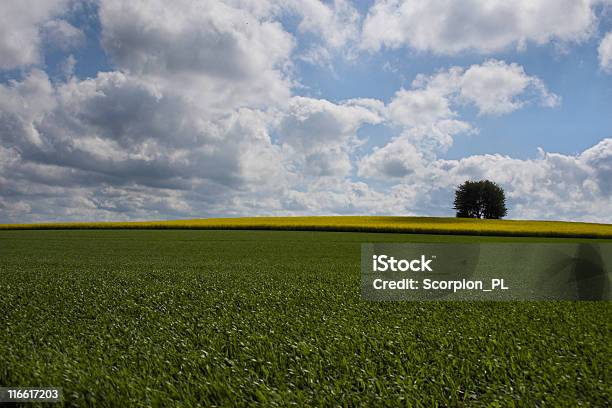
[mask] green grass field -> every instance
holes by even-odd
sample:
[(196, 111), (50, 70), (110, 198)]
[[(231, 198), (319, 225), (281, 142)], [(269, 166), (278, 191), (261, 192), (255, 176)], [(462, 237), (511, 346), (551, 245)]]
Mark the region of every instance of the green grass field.
[(609, 302), (368, 302), (360, 300), (360, 244), (364, 242), (402, 242), (539, 241), (543, 239), (288, 231), (120, 230), (51, 230), (47, 231), (0, 231), (0, 386), (60, 386), (64, 391), (66, 405), (139, 406), (378, 406), (609, 406), (612, 389), (612, 307)]

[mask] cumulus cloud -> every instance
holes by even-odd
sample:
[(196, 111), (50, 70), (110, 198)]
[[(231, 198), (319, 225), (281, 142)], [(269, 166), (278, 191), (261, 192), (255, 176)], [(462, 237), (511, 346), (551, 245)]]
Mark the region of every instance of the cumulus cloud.
[(509, 113), (522, 107), (527, 101), (519, 99), (520, 96), (534, 97), (542, 106), (549, 107), (557, 106), (560, 102), (560, 97), (548, 91), (545, 85), (539, 78), (527, 75), (522, 66), (515, 63), (508, 64), (502, 61), (490, 60), (480, 65), (473, 65), (464, 72), (459, 82), (459, 97), (465, 101), (474, 104), (478, 109), (480, 114), (502, 114)]
[[(0, 86), (0, 138), (2, 147), (1, 174), (12, 176), (2, 178), (4, 217), (14, 216), (19, 209), (43, 217), (50, 214), (41, 203), (61, 205), (75, 211), (52, 216), (74, 218), (95, 214), (95, 219), (108, 219), (115, 211), (119, 218), (153, 217), (157, 214), (229, 215), (239, 211), (287, 211), (281, 205), (299, 186), (316, 185), (321, 178), (330, 177), (340, 181), (351, 170), (350, 151), (358, 142), (356, 132), (363, 123), (379, 123), (381, 104), (373, 100), (351, 100), (338, 104), (323, 100), (294, 97), (286, 110), (281, 112), (237, 107), (222, 115), (212, 115), (191, 99), (139, 77), (117, 71), (100, 73), (94, 78), (80, 80), (73, 78), (66, 83), (52, 84), (44, 72), (36, 70), (22, 80)], [(278, 135), (277, 144), (272, 141), (272, 130)], [(34, 201), (37, 205), (25, 206)]]
[(58, 25), (65, 29), (63, 33), (70, 32), (73, 39), (76, 28), (68, 29), (69, 24), (56, 19), (54, 24), (49, 22), (56, 16), (63, 14), (69, 4), (68, 0), (51, 0), (42, 2), (34, 0), (25, 0), (21, 1), (0, 1), (0, 69), (13, 69), (22, 66), (37, 64), (41, 62), (41, 47), (42, 41), (41, 30), (46, 22), (51, 24), (51, 28), (55, 25), (58, 41), (62, 36), (62, 41), (68, 38), (60, 35), (61, 29), (57, 31)]
[[(49, 177), (48, 167), (56, 167), (57, 183), (79, 186), (84, 183), (100, 183), (119, 186), (138, 185), (154, 188), (178, 189), (207, 188), (215, 184), (221, 188), (242, 188), (249, 180), (260, 184), (274, 175), (278, 149), (272, 146), (266, 128), (268, 119), (265, 113), (242, 108), (217, 119), (202, 119), (198, 113), (198, 106), (178, 95), (163, 92), (146, 82), (119, 72), (101, 73), (95, 78), (80, 81), (74, 79), (55, 88), (43, 72), (35, 71), (22, 81), (0, 87), (1, 114), (0, 119), (0, 135), (4, 148), (17, 159), (10, 162), (19, 168), (6, 173), (28, 171), (28, 175), (36, 179)], [(263, 164), (254, 159), (253, 155), (265, 160)], [(27, 99), (29, 103), (18, 103)]]
[(442, 71), (431, 76), (419, 75), (412, 84), (419, 92), (428, 94), (430, 98), (440, 98), (437, 112), (446, 118), (456, 115), (447, 109), (451, 101), (475, 105), (480, 115), (487, 115), (506, 114), (516, 110), (531, 102), (535, 102), (545, 107), (554, 107), (560, 103), (560, 97), (549, 91), (540, 78), (526, 74), (524, 68), (518, 64), (495, 60), (488, 60), (481, 64), (473, 65), (466, 69), (459, 67), (453, 67), (446, 71)]
[(370, 100), (350, 100), (340, 104), (335, 104), (325, 100), (300, 97), (294, 97), (291, 101), (288, 111), (282, 120), (278, 129), (279, 138), (286, 151), (303, 174), (317, 176), (345, 176), (352, 170), (349, 156), (351, 149), (358, 144), (356, 132), (364, 123), (378, 124), (383, 120), (377, 110), (381, 106)]
[(544, 44), (551, 41), (570, 42), (582, 41), (591, 35), (596, 21), (593, 9), (597, 1), (583, 0), (561, 0), (557, 1), (531, 0), (508, 2), (500, 0), (491, 1), (475, 0), (458, 1), (448, 0), (435, 0), (426, 2), (415, 0), (377, 0), (368, 13), (363, 26), (362, 48), (369, 50), (376, 51), (383, 47), (395, 48), (407, 46), (420, 51), (429, 51), (441, 54), (454, 54), (464, 51), (472, 51), (486, 53), (503, 50), (509, 47), (523, 48), (527, 43)]
[(601, 69), (607, 72), (612, 73), (612, 32), (608, 32), (605, 36), (601, 42), (598, 49), (599, 60)]
[[(4, 219), (20, 210), (44, 217), (61, 206), (75, 209), (74, 213), (53, 215), (62, 218), (96, 214), (97, 219), (108, 217), (115, 211), (119, 217), (150, 217), (162, 211), (203, 214), (229, 214), (249, 202), (284, 189), (293, 169), (282, 155), (282, 146), (271, 142), (270, 129), (282, 119), (279, 111), (289, 100), (291, 81), (286, 70), (294, 39), (276, 22), (269, 20), (262, 9), (260, 15), (220, 2), (184, 2), (183, 7), (169, 9), (164, 2), (129, 2), (102, 1), (100, 5), (103, 44), (118, 69), (83, 80), (72, 77), (65, 83), (52, 84), (44, 71), (33, 70), (21, 80), (0, 86), (0, 130)], [(340, 154), (344, 149), (337, 140), (330, 151), (311, 149), (306, 164), (321, 173), (333, 172), (338, 163), (328, 156), (336, 149)], [(330, 102), (325, 108), (341, 116), (342, 139), (358, 125), (348, 124), (350, 112), (336, 111)], [(49, 32), (66, 29), (56, 22), (47, 25)], [(24, 205), (33, 202), (49, 204), (49, 211), (42, 205)], [(359, 114), (366, 109), (346, 106)], [(74, 59), (65, 61), (73, 67)]]
[(292, 36), (283, 29), (280, 23), (254, 15), (243, 9), (237, 8), (216, 0), (204, 2), (181, 0), (168, 7), (166, 1), (133, 1), (103, 0), (100, 5), (100, 17), (102, 25), (102, 44), (118, 68), (131, 74), (149, 78), (160, 86), (181, 90), (190, 97), (199, 99), (200, 103), (219, 112), (236, 107), (270, 107), (284, 102), (290, 97), (290, 83), (286, 70), (294, 44)]
[(288, 16), (293, 19), (297, 19), (297, 30), (300, 44), (303, 48), (297, 56), (302, 61), (331, 68), (331, 61), (337, 54), (346, 57), (353, 57), (353, 45), (359, 40), (361, 16), (350, 0), (336, 0), (330, 1), (308, 0), (236, 0), (231, 2), (243, 8), (256, 11), (260, 15), (270, 18), (284, 19)]
[(424, 161), (422, 156), (414, 145), (404, 138), (397, 138), (381, 148), (375, 148), (371, 154), (361, 159), (358, 166), (358, 175), (367, 178), (377, 178), (382, 180), (393, 181), (393, 179), (402, 178), (424, 171)]
[(301, 21), (298, 26), (299, 31), (313, 33), (319, 36), (325, 44), (337, 49), (356, 39), (358, 34), (358, 30), (359, 14), (349, 1), (345, 0), (335, 0), (329, 4), (316, 0), (289, 1), (289, 7), (302, 17)]
[(100, 14), (103, 30), (102, 44), (118, 66), (135, 74), (168, 75), (204, 75), (239, 81), (251, 78), (264, 70), (272, 68), (286, 61), (292, 47), (292, 39), (277, 22), (259, 20), (254, 16), (238, 8), (231, 7), (220, 1), (202, 2), (181, 0), (170, 9), (161, 1), (139, 1), (127, 2), (116, 0), (103, 0), (100, 5)]
[(389, 115), (392, 121), (407, 126), (417, 126), (423, 124), (428, 124), (437, 122), (439, 120), (448, 119), (458, 115), (449, 108), (451, 102), (445, 94), (436, 89), (428, 88), (407, 90), (403, 89), (397, 92), (389, 105)]

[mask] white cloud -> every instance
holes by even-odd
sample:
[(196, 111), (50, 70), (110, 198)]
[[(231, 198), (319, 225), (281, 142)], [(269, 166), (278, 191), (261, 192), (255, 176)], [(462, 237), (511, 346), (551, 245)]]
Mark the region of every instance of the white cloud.
[(397, 138), (381, 148), (375, 148), (371, 154), (361, 159), (358, 166), (358, 176), (373, 179), (377, 178), (383, 180), (392, 181), (397, 178), (402, 178), (417, 173), (421, 173), (424, 168), (424, 161), (422, 156), (414, 145), (404, 138)]
[(42, 29), (44, 36), (46, 42), (63, 50), (69, 50), (81, 46), (85, 41), (85, 36), (83, 32), (66, 21), (58, 19), (48, 21), (42, 25)]
[(300, 0), (290, 2), (290, 7), (298, 14), (302, 16), (302, 19), (298, 26), (299, 31), (313, 33), (317, 35), (329, 46), (336, 49), (345, 45), (349, 42), (357, 38), (359, 17), (358, 13), (348, 0), (335, 0), (329, 4), (323, 2), (318, 0)]
[(46, 74), (39, 70), (33, 70), (22, 82), (12, 81), (9, 86), (0, 85), (0, 139), (4, 144), (15, 145), (26, 143), (35, 146), (41, 146), (43, 141), (36, 125), (42, 121), (46, 113), (55, 107), (56, 101), (53, 88)]
[(602, 40), (599, 46), (598, 51), (600, 66), (604, 71), (612, 73), (612, 32), (608, 32)]
[(434, 157), (438, 152), (446, 152), (452, 146), (454, 136), (461, 134), (476, 134), (480, 131), (472, 127), (470, 123), (464, 121), (452, 119), (446, 119), (429, 124), (422, 125), (404, 130), (400, 136), (417, 144), (422, 154), (428, 158)]
[(296, 20), (297, 38), (302, 48), (297, 56), (300, 60), (313, 64), (332, 68), (331, 61), (337, 55), (348, 57), (354, 56), (353, 47), (359, 39), (361, 15), (349, 0), (334, 0), (330, 1), (312, 0), (229, 0), (224, 2), (238, 9), (246, 10), (262, 19), (273, 19), (282, 20), (288, 17), (292, 20)]
[[(208, 117), (200, 111), (197, 105), (179, 95), (159, 89), (147, 82), (118, 72), (100, 73), (96, 78), (79, 81), (74, 79), (55, 88), (42, 71), (34, 71), (29, 77), (8, 87), (0, 85), (0, 136), (4, 147), (16, 150), (21, 161), (68, 168), (71, 172), (64, 182), (77, 184), (89, 178), (93, 182), (113, 185), (136, 184), (152, 187), (181, 189), (194, 188), (202, 184), (213, 183), (230, 188), (240, 188), (250, 180), (259, 183), (277, 169), (279, 148), (273, 147), (267, 133), (268, 113), (242, 108), (221, 117)], [(252, 157), (256, 154), (259, 159), (268, 158), (262, 165)]]
[(0, 1), (0, 69), (12, 69), (24, 66), (37, 64), (41, 62), (41, 45), (42, 41), (40, 31), (44, 23), (65, 12), (68, 5), (68, 0), (50, 0), (41, 2), (36, 0), (21, 0), (17, 1)]
[(202, 75), (237, 81), (251, 78), (266, 70), (278, 67), (286, 62), (293, 46), (292, 39), (277, 22), (261, 19), (243, 10), (229, 6), (220, 1), (214, 0), (204, 3), (191, 0), (179, 0), (168, 8), (166, 2), (159, 0), (149, 1), (139, 0), (128, 2), (116, 0), (102, 0), (100, 7), (100, 17), (103, 31), (102, 36), (103, 45), (118, 66), (135, 74), (160, 75)]
[(590, 168), (594, 169), (594, 174), (591, 175), (594, 177), (593, 183), (596, 183), (600, 192), (605, 195), (612, 197), (612, 139), (607, 138), (596, 145), (586, 150), (579, 156), (579, 161)]
[(281, 126), (279, 131), (283, 141), (301, 150), (315, 149), (319, 146), (344, 145), (355, 135), (357, 129), (364, 123), (378, 123), (383, 120), (376, 112), (360, 104), (361, 100), (353, 100), (338, 104), (321, 99), (316, 99), (296, 96), (292, 98), (289, 107), (288, 114)]
[(527, 75), (522, 66), (515, 63), (508, 64), (502, 61), (490, 60), (480, 65), (473, 65), (464, 72), (459, 85), (459, 97), (465, 101), (474, 104), (478, 109), (480, 114), (507, 114), (520, 108), (527, 102), (519, 97), (529, 92), (544, 106), (549, 107), (557, 106), (560, 102), (560, 97), (549, 92), (543, 83), (539, 78)]
[[(310, 98), (290, 98), (292, 84), (290, 59), (295, 40), (270, 15), (271, 10), (251, 2), (250, 7), (240, 8), (218, 1), (203, 3), (183, 0), (180, 7), (168, 8), (165, 2), (122, 2), (103, 0), (100, 5), (103, 44), (118, 69), (83, 80), (72, 77), (65, 83), (52, 84), (44, 72), (34, 70), (22, 80), (0, 86), (0, 135), (3, 149), (2, 174), (12, 174), (0, 181), (11, 199), (5, 198), (5, 208), (20, 209), (35, 196), (51, 208), (62, 206), (74, 209), (62, 217), (76, 217), (95, 214), (96, 219), (109, 217), (115, 212), (120, 217), (151, 216), (164, 211), (172, 213), (193, 211), (227, 215), (242, 208), (253, 208), (265, 202), (274, 207), (289, 190), (289, 180), (294, 186), (308, 176), (313, 181), (320, 177), (345, 175), (352, 169), (348, 154), (352, 143), (357, 144), (356, 131), (364, 123), (379, 122), (383, 104), (374, 100), (357, 99), (338, 104)], [(49, 215), (42, 204), (28, 207), (32, 217)], [(57, 28), (64, 32), (66, 27), (55, 22), (47, 25), (49, 32)], [(315, 29), (312, 21), (305, 20), (304, 30)], [(70, 59), (66, 61), (68, 75), (76, 61)], [(270, 133), (275, 128), (279, 139), (275, 144)], [(341, 1), (333, 7), (349, 7)]]
[(429, 51), (442, 54), (454, 54), (464, 51), (473, 51), (481, 53), (489, 53), (503, 50), (509, 47), (523, 48), (527, 43), (544, 44), (552, 41), (575, 42), (584, 40), (592, 34), (596, 20), (593, 9), (596, 1), (584, 0), (524, 0), (509, 2), (501, 0), (486, 1), (482, 0), (433, 0), (424, 2), (417, 0), (378, 0), (370, 9), (363, 26), (362, 48), (376, 52), (383, 46), (393, 48), (407, 46), (420, 51)]
[(400, 90), (395, 95), (389, 105), (389, 117), (393, 122), (407, 126), (415, 126), (434, 123), (439, 120), (451, 118), (458, 115), (450, 109), (450, 101), (446, 95), (431, 88), (424, 89)]
[[(419, 75), (412, 84), (413, 88), (422, 90), (432, 96), (446, 99), (446, 106), (452, 102), (470, 104), (477, 106), (480, 115), (495, 115), (511, 113), (531, 102), (536, 102), (543, 107), (553, 107), (558, 105), (561, 101), (560, 97), (549, 91), (540, 78), (526, 74), (523, 67), (517, 64), (492, 59), (478, 65), (473, 65), (466, 69), (459, 67), (453, 67), (446, 71), (439, 72), (431, 76)], [(451, 112), (443, 112), (446, 118), (456, 115)], [(445, 106), (439, 102), (441, 113)]]
[(359, 143), (356, 137), (357, 130), (365, 123), (377, 124), (383, 120), (378, 111), (382, 107), (373, 100), (350, 100), (340, 104), (335, 104), (325, 100), (300, 97), (293, 97), (287, 111), (278, 128), (280, 142), (301, 173), (314, 176), (345, 176), (352, 170), (349, 155), (352, 149)]
[[(356, 99), (337, 104), (312, 98), (294, 97), (286, 111), (267, 111), (238, 107), (221, 115), (212, 114), (182, 94), (156, 85), (145, 78), (118, 72), (99, 73), (97, 77), (84, 80), (72, 79), (66, 83), (53, 85), (42, 71), (34, 71), (22, 81), (0, 86), (0, 136), (2, 151), (0, 174), (12, 176), (0, 179), (4, 193), (4, 217), (17, 216), (16, 209), (26, 209), (25, 203), (36, 201), (36, 205), (27, 208), (30, 219), (37, 217), (79, 218), (85, 216), (101, 219), (116, 218), (155, 218), (156, 214), (192, 216), (203, 215), (228, 215), (242, 211), (285, 211), (281, 202), (297, 188), (331, 188), (351, 171), (350, 151), (359, 142), (355, 134), (362, 123), (377, 123), (382, 120), (379, 113), (383, 103), (374, 100)], [(332, 184), (321, 185), (320, 179), (334, 179)], [(278, 134), (278, 142), (272, 142), (271, 130)], [(338, 205), (339, 197), (329, 202)], [(65, 209), (58, 213), (57, 205)], [(325, 189), (316, 194), (325, 195)]]
[(214, 0), (203, 2), (188, 0), (174, 1), (171, 7), (163, 0), (149, 1), (138, 0), (127, 2), (115, 0), (101, 0), (100, 15), (102, 26), (102, 44), (118, 68), (134, 75), (150, 77), (159, 86), (178, 89), (218, 113), (238, 106), (266, 108), (284, 103), (289, 98), (291, 85), (287, 69), (290, 64), (290, 57), (294, 44), (292, 36), (277, 22), (251, 14), (246, 10), (232, 7), (220, 1)]

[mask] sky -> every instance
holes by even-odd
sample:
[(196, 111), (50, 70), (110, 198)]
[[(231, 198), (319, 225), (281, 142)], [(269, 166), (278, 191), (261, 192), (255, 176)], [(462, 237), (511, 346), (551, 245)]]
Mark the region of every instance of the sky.
[(311, 215), (397, 215), (452, 216), (453, 189), (465, 180), (490, 179), (505, 189), (510, 219), (545, 219), (612, 223), (612, 0), (427, 0), (320, 1), (316, 0), (45, 0), (0, 1), (0, 222), (143, 220), (211, 217)]

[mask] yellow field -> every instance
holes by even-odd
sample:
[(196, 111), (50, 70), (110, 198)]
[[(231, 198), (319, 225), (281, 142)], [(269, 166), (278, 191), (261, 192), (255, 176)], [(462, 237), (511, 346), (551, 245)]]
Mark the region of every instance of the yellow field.
[(313, 217), (263, 217), (241, 218), (219, 218), (184, 220), (132, 222), (90, 222), (23, 224), (0, 224), (0, 230), (15, 229), (242, 229), (287, 230), (346, 231), (417, 233), (432, 234), (488, 235), (519, 236), (568, 237), (601, 238), (612, 238), (612, 224), (602, 224), (548, 221), (483, 220), (452, 218), (422, 217), (363, 216), (317, 216)]

